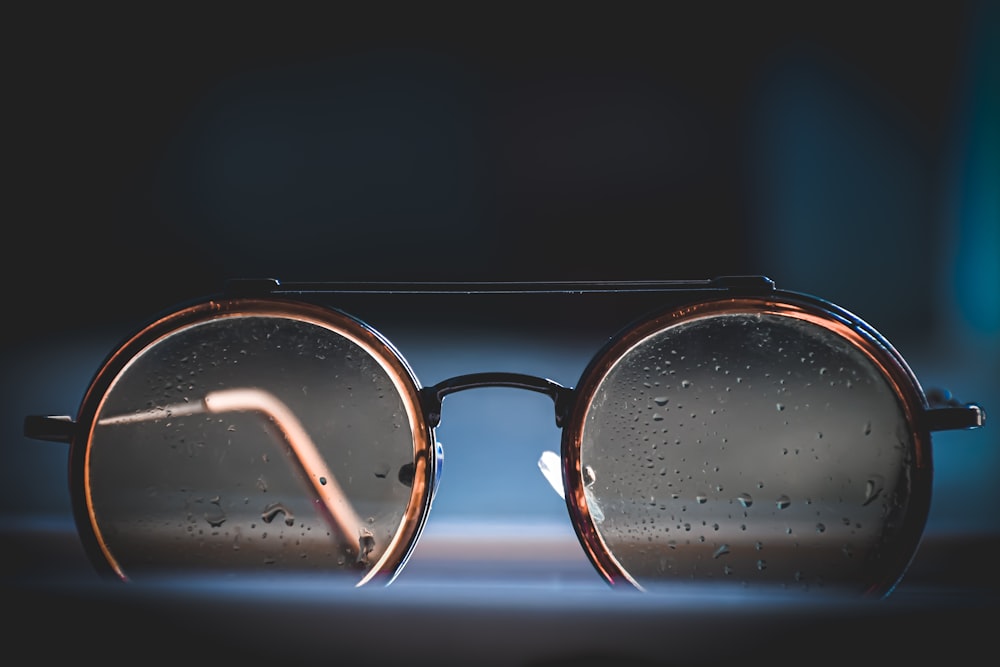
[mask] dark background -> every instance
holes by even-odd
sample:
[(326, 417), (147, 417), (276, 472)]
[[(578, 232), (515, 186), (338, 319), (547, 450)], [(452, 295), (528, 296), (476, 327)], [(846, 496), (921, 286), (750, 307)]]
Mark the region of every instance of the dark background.
[[(1000, 403), (1000, 168), (997, 2), (947, 3), (754, 3), (578, 5), (487, 4), (463, 9), (397, 6), (307, 14), (265, 6), (182, 12), (172, 5), (112, 10), (61, 7), (9, 13), (5, 85), (6, 137), (4, 304), (0, 511), (10, 520), (69, 516), (65, 447), (23, 439), (20, 420), (28, 413), (73, 413), (103, 355), (138, 322), (175, 302), (215, 291), (231, 277), (276, 277), (286, 280), (528, 280), (705, 278), (723, 274), (765, 273), (783, 287), (822, 296), (861, 315), (897, 345), (926, 386), (944, 386), (995, 411)], [(995, 427), (935, 437), (935, 496), (928, 528), (934, 535), (996, 535), (995, 486), (1000, 479), (1000, 446)], [(512, 484), (481, 473), (496, 454), (452, 445), (436, 516), (460, 521), (510, 510), (516, 519), (553, 494), (514, 483), (516, 499), (499, 508), (498, 496)], [(414, 355), (425, 384), (465, 370), (506, 369), (552, 375), (572, 385), (578, 359), (555, 363), (541, 351), (479, 356), (460, 339)], [(450, 442), (486, 432), (508, 444), (523, 440), (523, 433), (506, 433), (507, 417), (459, 417), (457, 396)], [(538, 453), (533, 441), (523, 454), (530, 469)], [(535, 513), (563, 516), (556, 505)], [(469, 369), (454, 359), (469, 354)]]
[[(271, 9), (211, 12), (66, 10), (9, 21), (15, 47), (8, 68), (9, 197), (6, 277), (17, 312), (30, 312), (38, 329), (142, 314), (181, 295), (199, 295), (233, 276), (327, 279), (558, 279), (707, 277), (724, 273), (767, 273), (782, 285), (838, 300), (889, 327), (941, 328), (954, 315), (941, 307), (977, 282), (955, 268), (961, 260), (970, 272), (996, 270), (995, 215), (973, 210), (975, 197), (995, 200), (996, 139), (987, 63), (996, 55), (993, 3), (964, 2), (923, 5), (848, 2), (813, 5), (722, 3), (699, 9), (638, 3), (618, 9), (484, 7), (440, 12), (402, 8), (309, 15)], [(981, 242), (993, 253), (982, 259), (966, 245)]]

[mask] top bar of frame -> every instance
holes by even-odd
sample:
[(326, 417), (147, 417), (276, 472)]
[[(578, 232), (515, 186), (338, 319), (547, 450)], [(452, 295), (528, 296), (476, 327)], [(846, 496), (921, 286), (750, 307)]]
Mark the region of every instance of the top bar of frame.
[(774, 282), (765, 276), (726, 276), (703, 280), (625, 281), (517, 281), (429, 282), (282, 282), (276, 279), (231, 279), (226, 286), (226, 293), (244, 295), (325, 293), (354, 294), (559, 294), (662, 292), (703, 289), (770, 291), (774, 289)]

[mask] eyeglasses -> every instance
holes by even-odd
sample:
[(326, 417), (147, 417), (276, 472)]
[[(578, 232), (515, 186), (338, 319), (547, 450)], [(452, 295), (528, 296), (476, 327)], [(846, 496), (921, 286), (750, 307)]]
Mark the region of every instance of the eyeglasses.
[[(578, 540), (597, 571), (610, 585), (649, 589), (674, 582), (709, 581), (852, 588), (864, 595), (887, 595), (901, 579), (918, 546), (931, 502), (931, 431), (980, 427), (986, 415), (977, 404), (960, 404), (944, 392), (925, 392), (891, 343), (860, 318), (821, 298), (778, 289), (767, 277), (737, 276), (701, 281), (606, 283), (281, 283), (275, 280), (232, 280), (221, 295), (184, 304), (146, 323), (108, 355), (86, 391), (76, 416), (27, 416), (26, 437), (70, 443), (70, 490), (79, 535), (97, 571), (128, 581), (167, 572), (338, 572), (357, 585), (391, 582), (399, 574), (419, 538), (440, 480), (443, 452), (435, 436), (446, 395), (479, 387), (514, 387), (550, 396), (562, 434), (559, 453), (543, 452), (538, 465), (563, 497)], [(509, 372), (462, 374), (423, 388), (400, 351), (371, 325), (336, 306), (354, 294), (651, 294), (662, 303), (606, 338), (571, 389), (543, 377)]]

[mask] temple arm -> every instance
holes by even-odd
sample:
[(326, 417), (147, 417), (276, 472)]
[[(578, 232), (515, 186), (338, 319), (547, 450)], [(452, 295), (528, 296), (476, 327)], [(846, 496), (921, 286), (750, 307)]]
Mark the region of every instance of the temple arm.
[[(361, 521), (311, 438), (293, 412), (281, 401), (269, 392), (255, 388), (241, 388), (210, 392), (199, 402), (164, 406), (138, 412), (103, 418), (97, 422), (102, 426), (144, 422), (169, 417), (206, 413), (219, 414), (229, 412), (253, 412), (261, 414), (276, 430), (289, 447), (300, 470), (316, 494), (321, 513), (349, 538), (362, 541), (366, 534)], [(63, 416), (30, 416), (25, 419), (24, 427), (25, 435), (36, 439), (64, 442), (71, 442), (79, 427), (71, 418)]]

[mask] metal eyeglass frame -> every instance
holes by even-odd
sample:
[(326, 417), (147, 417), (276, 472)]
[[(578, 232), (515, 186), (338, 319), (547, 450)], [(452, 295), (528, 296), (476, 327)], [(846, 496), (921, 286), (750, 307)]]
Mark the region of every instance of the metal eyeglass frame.
[[(390, 375), (398, 379), (411, 418), (414, 438), (413, 495), (394, 541), (368, 570), (358, 585), (372, 581), (392, 582), (409, 557), (424, 524), (440, 478), (442, 452), (433, 431), (440, 424), (443, 400), (449, 395), (475, 388), (506, 387), (546, 394), (554, 403), (556, 425), (563, 430), (560, 460), (561, 489), (576, 533), (591, 562), (608, 583), (643, 587), (620, 563), (597, 530), (587, 495), (587, 471), (580, 459), (582, 432), (591, 397), (609, 368), (636, 342), (675, 321), (695, 315), (751, 310), (763, 307), (797, 316), (832, 328), (869, 354), (889, 380), (913, 429), (916, 454), (915, 504), (899, 548), (865, 590), (865, 594), (886, 595), (901, 577), (917, 546), (929, 504), (931, 431), (977, 428), (985, 423), (985, 412), (978, 404), (960, 404), (944, 391), (924, 392), (900, 354), (874, 329), (847, 311), (817, 297), (776, 289), (772, 280), (762, 276), (728, 276), (708, 280), (619, 282), (462, 282), (381, 283), (283, 282), (271, 279), (231, 280), (221, 298), (195, 302), (192, 318), (204, 318), (206, 310), (225, 311), (234, 304), (251, 304), (280, 313), (290, 304), (320, 318), (330, 308), (309, 302), (312, 297), (357, 294), (530, 294), (649, 293), (670, 295), (671, 305), (662, 312), (644, 316), (611, 339), (589, 363), (575, 389), (534, 375), (506, 372), (486, 372), (458, 375), (423, 388), (397, 351), (375, 331), (362, 325), (358, 334), (361, 343), (390, 358)], [(128, 578), (106, 545), (91, 507), (86, 455), (108, 376), (128, 362), (127, 350), (143, 344), (152, 336), (147, 328), (110, 356), (83, 399), (78, 417), (30, 415), (24, 419), (24, 434), (30, 438), (71, 444), (70, 486), (77, 526), (89, 555), (98, 568), (123, 580)], [(362, 535), (356, 551), (360, 562), (368, 555), (362, 520), (345, 503), (337, 481), (294, 414), (275, 397), (261, 390), (232, 389), (214, 392), (194, 407), (170, 406), (121, 419), (138, 421), (180, 409), (209, 412), (243, 411), (260, 413), (276, 426), (280, 439), (290, 447), (330, 524), (347, 534)], [(176, 310), (165, 316), (153, 330), (178, 326)]]

